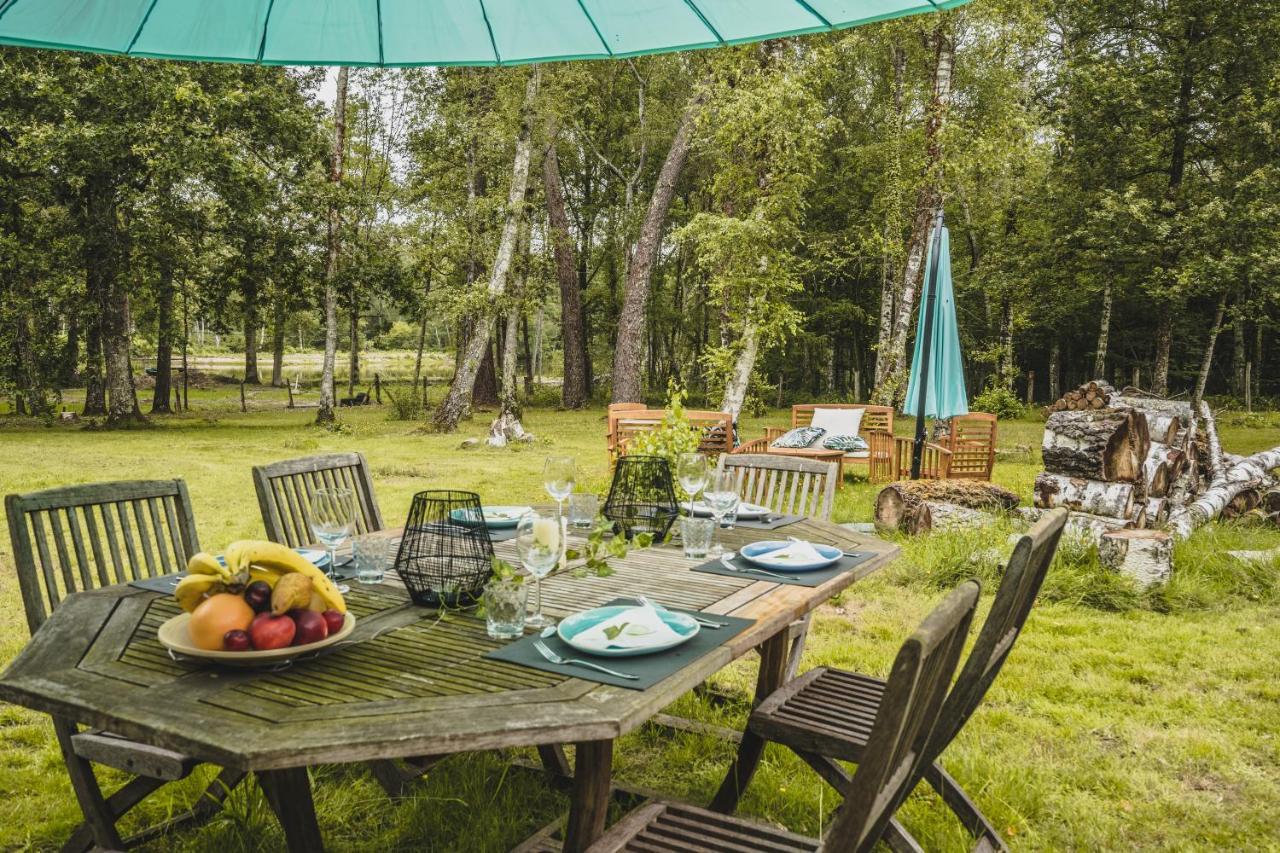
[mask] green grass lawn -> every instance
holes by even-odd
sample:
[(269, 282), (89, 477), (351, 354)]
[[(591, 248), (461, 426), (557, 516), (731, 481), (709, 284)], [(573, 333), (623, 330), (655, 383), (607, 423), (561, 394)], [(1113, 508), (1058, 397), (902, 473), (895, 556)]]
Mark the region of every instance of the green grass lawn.
[[(1177, 576), (1167, 589), (1143, 595), (1101, 571), (1087, 548), (1065, 546), (1018, 646), (984, 704), (943, 760), (1017, 849), (1278, 849), (1280, 839), (1280, 562), (1248, 569), (1225, 556), (1226, 549), (1280, 547), (1276, 532), (1226, 526), (1201, 531), (1177, 549)], [(0, 491), (8, 493), (82, 481), (181, 476), (189, 483), (203, 546), (213, 551), (235, 538), (263, 535), (249, 471), (251, 464), (321, 452), (360, 449), (369, 459), (388, 522), (402, 519), (414, 491), (434, 487), (464, 487), (501, 502), (540, 500), (542, 458), (552, 450), (576, 455), (587, 488), (606, 486), (603, 413), (530, 409), (525, 424), (538, 436), (535, 444), (507, 450), (459, 449), (461, 438), (484, 433), (484, 421), (471, 422), (457, 437), (423, 433), (417, 423), (388, 420), (386, 407), (343, 411), (341, 432), (311, 428), (312, 412), (282, 410), (283, 391), (259, 391), (243, 415), (235, 392), (223, 389), (193, 393), (196, 413), (166, 419), (155, 428), (112, 433), (0, 419)], [(422, 850), (495, 851), (508, 849), (568, 806), (537, 774), (511, 767), (506, 754), (454, 756), (432, 771), (407, 801), (391, 803), (361, 767), (318, 767), (313, 775), (322, 827), (332, 850)], [(982, 577), (990, 594), (1010, 528), (993, 528), (904, 541), (904, 558), (819, 612), (804, 665), (830, 664), (884, 674), (898, 645), (952, 582), (972, 574)], [(0, 705), (0, 849), (55, 849), (79, 818), (51, 728), (40, 714)], [(621, 741), (614, 768), (620, 781), (699, 801), (710, 798), (732, 754), (728, 746), (712, 739), (647, 727)], [(771, 748), (742, 806), (743, 812), (817, 834), (839, 798), (785, 750)], [(282, 838), (256, 787), (242, 787), (211, 825), (162, 839), (152, 849), (228, 851), (279, 849)], [(1039, 464), (1040, 423), (1002, 423), (997, 481), (1027, 496)], [(965, 837), (934, 797), (922, 791), (913, 795), (900, 816), (928, 849), (965, 850)], [(679, 713), (740, 728), (747, 712), (755, 664), (745, 659), (720, 675), (717, 685), (739, 700), (716, 709), (689, 695), (676, 704)], [(0, 664), (11, 659), (28, 639), (7, 539), (0, 543)], [(1241, 454), (1280, 443), (1280, 421), (1271, 415), (1224, 418), (1223, 445)], [(836, 521), (868, 521), (875, 488), (852, 480), (838, 495)], [(206, 777), (204, 773), (149, 803), (144, 817), (153, 820), (183, 805)], [(787, 418), (777, 412), (746, 424), (747, 437)]]

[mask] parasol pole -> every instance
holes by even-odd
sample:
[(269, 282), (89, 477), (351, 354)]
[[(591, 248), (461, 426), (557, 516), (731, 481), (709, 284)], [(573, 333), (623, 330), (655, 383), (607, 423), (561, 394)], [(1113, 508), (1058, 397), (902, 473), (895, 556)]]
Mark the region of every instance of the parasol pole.
[(939, 208), (935, 215), (931, 257), (933, 262), (930, 268), (924, 305), (923, 341), (921, 350), (920, 371), (916, 409), (916, 426), (911, 469), (911, 480), (918, 480), (920, 476), (926, 432), (925, 427), (925, 412), (930, 373), (930, 365), (938, 272), (941, 248), (941, 233), (943, 222), (943, 210)]

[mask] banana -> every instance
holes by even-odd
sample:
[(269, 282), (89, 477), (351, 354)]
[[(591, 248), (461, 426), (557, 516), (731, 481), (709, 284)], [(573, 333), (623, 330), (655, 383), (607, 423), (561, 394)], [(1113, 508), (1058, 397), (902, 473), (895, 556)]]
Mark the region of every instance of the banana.
[(221, 578), (199, 573), (192, 573), (181, 579), (175, 588), (174, 596), (185, 612), (191, 612), (205, 599), (206, 593), (210, 593), (223, 586)]
[(227, 549), (225, 555), (228, 570), (234, 574), (247, 568), (274, 571), (281, 575), (296, 573), (309, 577), (313, 583), (314, 590), (324, 602), (327, 609), (332, 609), (342, 613), (346, 612), (346, 603), (334, 584), (325, 574), (295, 551), (287, 546), (266, 541), (243, 540), (232, 543)]
[(206, 552), (201, 552), (192, 556), (188, 563), (187, 570), (189, 574), (197, 574), (218, 577), (227, 581), (231, 576), (232, 572), (212, 555)]
[(265, 568), (254, 565), (249, 567), (249, 583), (263, 581), (273, 588), (285, 574), (276, 569)]

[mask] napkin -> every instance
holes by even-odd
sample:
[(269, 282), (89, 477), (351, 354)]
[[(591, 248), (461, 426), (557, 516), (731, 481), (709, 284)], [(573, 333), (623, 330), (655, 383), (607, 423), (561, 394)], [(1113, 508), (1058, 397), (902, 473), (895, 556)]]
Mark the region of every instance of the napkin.
[(792, 540), (785, 547), (755, 555), (758, 558), (766, 558), (771, 561), (781, 561), (794, 564), (819, 563), (827, 560), (810, 542), (802, 540)]
[(637, 606), (629, 608), (574, 636), (574, 644), (584, 649), (604, 651), (612, 649), (639, 649), (675, 641), (683, 636), (673, 630), (652, 607)]

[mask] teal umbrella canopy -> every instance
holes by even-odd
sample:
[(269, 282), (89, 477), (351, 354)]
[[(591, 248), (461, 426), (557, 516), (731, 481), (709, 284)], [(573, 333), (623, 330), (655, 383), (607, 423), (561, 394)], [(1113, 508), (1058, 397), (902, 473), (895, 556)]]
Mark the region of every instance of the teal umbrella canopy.
[(499, 65), (574, 59), (601, 59), (703, 48), (851, 27), (864, 23), (957, 7), (969, 0), (0, 0), (0, 44), (187, 60), (296, 65), (407, 66), (424, 65)]
[[(943, 419), (968, 413), (966, 389), (950, 267), (948, 229), (939, 223), (940, 234), (929, 241), (930, 248), (925, 273), (925, 296), (920, 308), (911, 370), (904, 408), (904, 413), (920, 415), (920, 383), (925, 382), (924, 415)], [(939, 248), (935, 254), (935, 242)]]

